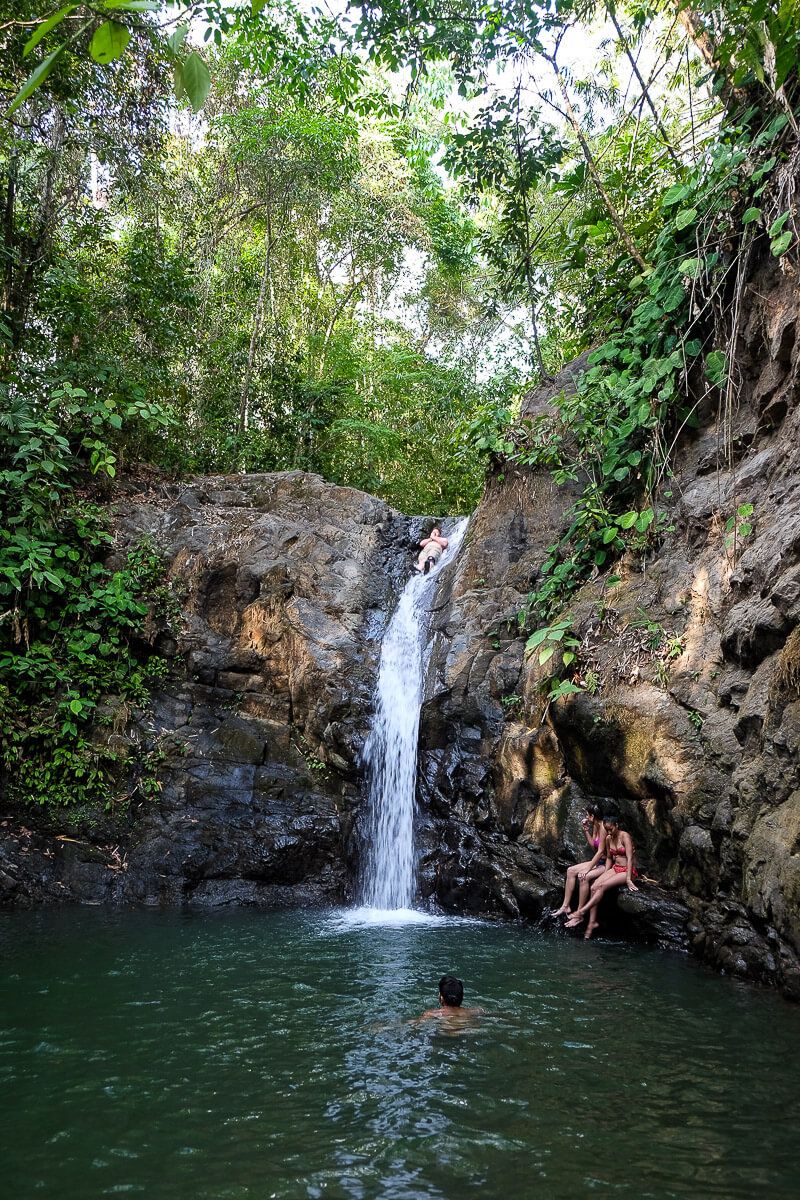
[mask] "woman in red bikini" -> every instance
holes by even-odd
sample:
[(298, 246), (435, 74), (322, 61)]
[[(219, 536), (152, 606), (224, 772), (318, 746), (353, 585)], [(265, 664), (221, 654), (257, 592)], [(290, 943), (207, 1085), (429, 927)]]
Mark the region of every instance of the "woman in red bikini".
[(602, 810), (598, 804), (593, 803), (588, 805), (581, 823), (584, 835), (593, 855), (593, 859), (570, 866), (566, 873), (564, 896), (561, 906), (550, 915), (554, 917), (569, 913), (571, 900), (576, 884), (580, 881), (578, 909), (585, 903), (589, 895), (590, 881), (600, 876), (605, 868), (605, 863), (602, 857), (601, 850), (605, 835), (602, 819)]
[(607, 813), (602, 820), (605, 833), (604, 851), (606, 860), (606, 870), (592, 883), (589, 899), (577, 909), (567, 923), (567, 927), (574, 927), (582, 923), (583, 919), (588, 916), (588, 921), (585, 938), (589, 940), (597, 926), (596, 910), (604, 894), (611, 889), (626, 885), (629, 891), (639, 891), (633, 880), (638, 875), (634, 863), (635, 849), (630, 835), (621, 829), (618, 816)]

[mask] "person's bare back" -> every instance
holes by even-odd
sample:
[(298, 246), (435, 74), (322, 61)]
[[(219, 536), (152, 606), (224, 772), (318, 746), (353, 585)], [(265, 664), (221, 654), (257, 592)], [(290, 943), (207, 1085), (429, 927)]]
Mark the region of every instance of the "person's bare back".
[(449, 1033), (475, 1027), (482, 1012), (480, 1008), (463, 1008), (463, 982), (452, 976), (444, 975), (439, 982), (439, 1007), (427, 1010), (415, 1019), (415, 1023), (421, 1023), (434, 1019), (440, 1022)]

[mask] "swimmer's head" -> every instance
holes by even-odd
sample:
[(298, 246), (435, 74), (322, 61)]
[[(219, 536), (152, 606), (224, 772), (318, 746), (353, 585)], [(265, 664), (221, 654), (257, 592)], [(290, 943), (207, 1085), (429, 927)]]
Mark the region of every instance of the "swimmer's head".
[(439, 987), (440, 999), (443, 1006), (450, 1007), (460, 1007), (463, 1001), (464, 990), (462, 981), (450, 975), (444, 975), (439, 982)]
[(620, 824), (620, 818), (618, 814), (614, 812), (606, 812), (603, 816), (603, 824), (606, 829), (610, 831), (610, 830), (618, 828)]

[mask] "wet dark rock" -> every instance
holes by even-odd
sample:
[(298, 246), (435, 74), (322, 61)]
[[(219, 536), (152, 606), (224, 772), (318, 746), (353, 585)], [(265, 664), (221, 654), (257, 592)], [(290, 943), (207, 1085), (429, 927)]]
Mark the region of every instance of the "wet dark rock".
[[(642, 889), (604, 900), (601, 919), (607, 933), (686, 948), (721, 971), (776, 986), (800, 1001), (800, 443), (798, 301), (795, 282), (771, 260), (758, 269), (746, 298), (737, 349), (741, 395), (728, 423), (720, 426), (711, 394), (677, 447), (668, 532), (644, 559), (629, 558), (588, 582), (564, 610), (581, 644), (573, 675), (582, 692), (547, 705), (541, 688), (553, 669), (525, 656), (524, 615), (550, 546), (562, 536), (580, 485), (557, 486), (548, 472), (514, 466), (492, 472), (457, 561), (443, 572), (435, 604), (419, 745), (419, 889), (424, 901), (457, 911), (539, 920), (559, 901), (566, 866), (590, 856), (578, 819), (588, 801), (615, 805), (636, 843)], [(171, 662), (170, 678), (146, 722), (122, 735), (131, 763), (132, 804), (129, 814), (90, 814), (71, 825), (15, 813), (0, 821), (0, 903), (16, 907), (60, 900), (211, 906), (332, 903), (351, 896), (366, 837), (361, 753), (369, 726), (381, 638), (419, 539), (431, 524), (395, 513), (382, 502), (300, 472), (212, 478), (177, 486), (156, 504), (130, 496), (118, 512), (118, 554), (145, 532), (163, 551), (184, 603), (179, 629), (154, 618), (147, 637)], [(586, 357), (525, 399), (525, 415), (554, 415), (553, 398), (585, 369)], [(158, 750), (161, 791), (144, 797), (145, 764)], [(754, 506), (745, 534), (735, 514), (743, 503)]]
[[(624, 562), (613, 569), (623, 580), (609, 593), (601, 576), (572, 597), (568, 611), (581, 644), (575, 680), (593, 687), (546, 707), (540, 688), (552, 669), (526, 660), (517, 618), (536, 585), (544, 548), (557, 540), (566, 526), (575, 491), (554, 489), (546, 474), (513, 469), (501, 481), (490, 479), (440, 614), (421, 729), (422, 799), (441, 829), (439, 859), (448, 904), (514, 910), (515, 901), (496, 879), (497, 864), (508, 883), (520, 843), (532, 844), (561, 871), (589, 851), (577, 833), (575, 815), (588, 800), (613, 801), (635, 840), (640, 870), (659, 883), (604, 904), (610, 929), (690, 949), (720, 970), (778, 986), (797, 998), (800, 934), (800, 882), (795, 872), (800, 835), (800, 474), (798, 301), (796, 291), (768, 262), (755, 282), (740, 344), (743, 389), (726, 446), (711, 406), (703, 411), (701, 428), (683, 441), (676, 461), (672, 518), (675, 528), (645, 563)], [(585, 364), (578, 365), (525, 400), (526, 414), (554, 416), (553, 398)], [(753, 504), (749, 533), (727, 524), (739, 506)], [(454, 845), (450, 835), (456, 819), (461, 832)], [(557, 884), (546, 905), (559, 900)]]

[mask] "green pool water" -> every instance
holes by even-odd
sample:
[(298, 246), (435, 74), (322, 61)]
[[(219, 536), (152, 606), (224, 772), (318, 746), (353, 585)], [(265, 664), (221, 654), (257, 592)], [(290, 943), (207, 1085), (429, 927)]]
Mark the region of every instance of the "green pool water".
[[(158, 1200), (305, 1198), (567, 1198), (595, 1193), (634, 1198), (797, 1197), (800, 1139), (795, 1114), (800, 1050), (800, 1012), (775, 996), (717, 977), (678, 956), (616, 944), (565, 940), (519, 926), (461, 922), (397, 926), (359, 925), (334, 913), (186, 915), (91, 910), (5, 915), (0, 920), (0, 1098), (3, 1137), (2, 1194), (20, 1200), (44, 1195), (73, 1200), (131, 1194)], [(450, 1032), (440, 1022), (410, 1023), (436, 1000), (437, 977), (447, 970), (464, 978), (468, 1002), (486, 1010), (474, 1028)]]

